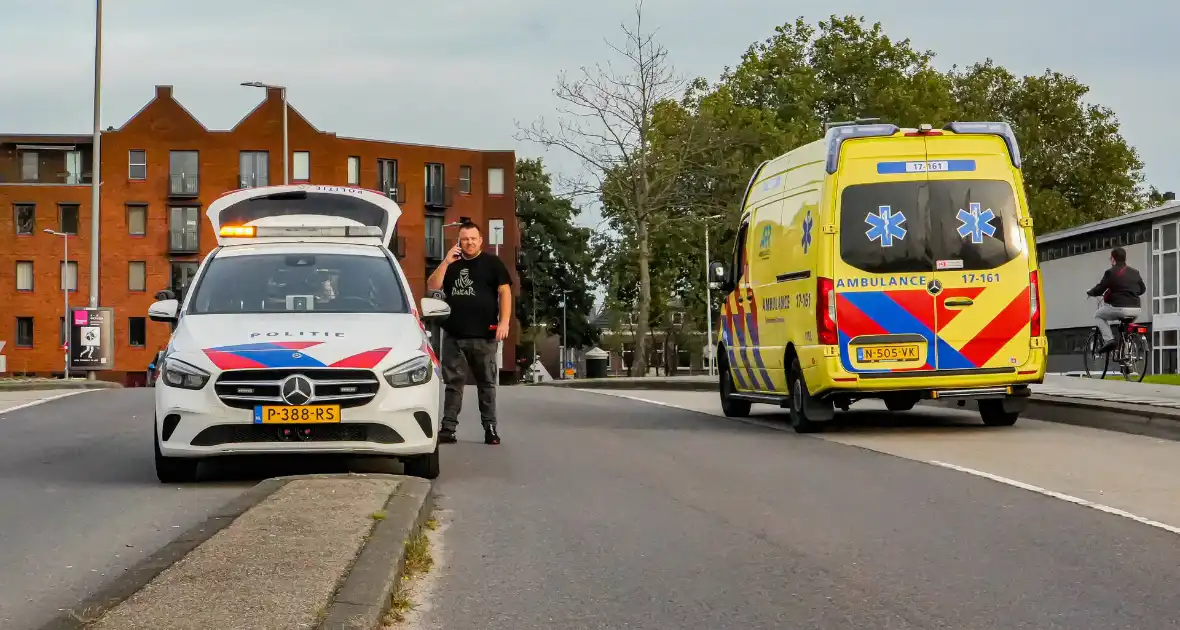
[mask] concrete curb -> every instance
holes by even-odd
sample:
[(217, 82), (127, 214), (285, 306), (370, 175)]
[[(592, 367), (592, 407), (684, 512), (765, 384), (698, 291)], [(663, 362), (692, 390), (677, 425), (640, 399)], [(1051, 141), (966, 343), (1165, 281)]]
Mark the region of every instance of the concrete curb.
[(239, 516), (263, 501), (293, 478), (275, 478), (263, 481), (227, 503), (204, 521), (186, 531), (165, 546), (130, 568), (122, 575), (71, 610), (63, 612), (57, 618), (42, 626), (39, 630), (84, 630), (91, 620), (98, 617), (117, 606), (143, 588), (162, 572), (183, 558), (193, 550), (230, 524)]
[[(1082, 399), (1033, 393), (1025, 416), (1047, 421), (1175, 440), (1180, 440), (1180, 410), (1156, 406), (1089, 399)], [(651, 378), (647, 379), (581, 379), (548, 382), (536, 385), (563, 388), (626, 390), (696, 391), (717, 392), (717, 383), (683, 378)], [(925, 400), (922, 405), (959, 408), (957, 401), (941, 401)], [(966, 408), (974, 409), (973, 405)]]
[(47, 390), (81, 390), (104, 389), (115, 389), (122, 388), (122, 384), (105, 381), (66, 381), (59, 379), (47, 379), (45, 380), (0, 380), (0, 391), (24, 391)]
[(343, 473), (277, 477), (262, 481), (227, 503), (202, 522), (186, 531), (159, 550), (142, 560), (80, 604), (41, 626), (39, 630), (84, 630), (92, 621), (114, 608), (148, 585), (153, 579), (232, 523), (240, 516), (266, 499), (292, 481), (321, 478), (398, 478), (400, 484), (385, 504), (386, 517), (376, 523), (330, 602), (320, 630), (369, 630), (381, 626), (381, 620), (392, 604), (391, 596), (404, 569), (405, 559), (405, 543), (429, 518), (433, 505), (433, 484), (427, 480), (396, 475), (361, 473)]
[(392, 606), (392, 596), (405, 569), (406, 555), (406, 543), (430, 518), (434, 502), (433, 483), (423, 479), (408, 477), (402, 480), (397, 490), (389, 499), (385, 506), (386, 518), (378, 521), (327, 609), (319, 630), (369, 630), (380, 627), (384, 616)]

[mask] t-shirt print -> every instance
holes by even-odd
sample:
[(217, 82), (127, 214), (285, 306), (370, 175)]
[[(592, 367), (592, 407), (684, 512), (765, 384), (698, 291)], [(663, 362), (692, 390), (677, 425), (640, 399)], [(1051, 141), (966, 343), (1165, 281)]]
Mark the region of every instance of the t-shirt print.
[(460, 270), (452, 286), (450, 293), (451, 296), (473, 296), (476, 294), (474, 283), (470, 275), (470, 269), (464, 268)]

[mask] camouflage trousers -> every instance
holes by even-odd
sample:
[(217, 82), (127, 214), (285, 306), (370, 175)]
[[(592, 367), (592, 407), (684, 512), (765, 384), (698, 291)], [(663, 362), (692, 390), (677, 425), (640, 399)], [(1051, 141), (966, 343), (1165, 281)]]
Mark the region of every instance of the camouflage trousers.
[(440, 360), (445, 389), (443, 416), (440, 424), (443, 430), (455, 431), (462, 407), (464, 390), (467, 379), (468, 366), (475, 379), (478, 393), (478, 402), (482, 426), (496, 426), (496, 394), (497, 368), (496, 363), (498, 342), (493, 339), (457, 339), (444, 334)]

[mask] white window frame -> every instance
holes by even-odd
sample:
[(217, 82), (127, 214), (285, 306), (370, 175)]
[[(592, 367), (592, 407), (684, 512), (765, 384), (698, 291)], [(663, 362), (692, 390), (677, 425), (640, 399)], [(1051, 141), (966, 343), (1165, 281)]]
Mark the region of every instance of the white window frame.
[(360, 186), (360, 168), (361, 164), (359, 156), (349, 156), (347, 159), (347, 184), (351, 186)]
[(488, 176), (487, 195), (505, 195), (505, 172), (503, 168), (492, 167), (487, 170)]
[[(21, 260), (16, 262), (16, 290), (19, 292), (33, 292), (35, 289), (35, 270), (33, 261)], [(27, 279), (27, 283), (22, 283), (22, 274), (22, 270), (27, 270), (23, 277)]]
[[(1153, 226), (1152, 231), (1152, 278), (1151, 282), (1152, 290), (1152, 315), (1157, 316), (1177, 315), (1180, 311), (1180, 235), (1177, 231), (1180, 227), (1180, 223), (1173, 221)], [(1175, 256), (1177, 260), (1176, 267), (1178, 276), (1175, 280), (1175, 293), (1164, 293), (1165, 280), (1162, 276), (1164, 269), (1163, 259), (1168, 255)], [(1172, 248), (1165, 249), (1162, 230), (1171, 230), (1175, 237)]]
[(301, 182), (310, 181), (310, 151), (294, 151), (292, 158), (292, 168), (291, 181), (296, 181)]
[(468, 165), (460, 165), (459, 170), (459, 190), (460, 194), (471, 194), (471, 180), (472, 168)]
[[(131, 149), (128, 153), (128, 179), (138, 181), (147, 180), (147, 163), (146, 150), (142, 149)], [(136, 162), (136, 154), (142, 155), (142, 162)], [(136, 167), (142, 168), (142, 174), (138, 177)]]

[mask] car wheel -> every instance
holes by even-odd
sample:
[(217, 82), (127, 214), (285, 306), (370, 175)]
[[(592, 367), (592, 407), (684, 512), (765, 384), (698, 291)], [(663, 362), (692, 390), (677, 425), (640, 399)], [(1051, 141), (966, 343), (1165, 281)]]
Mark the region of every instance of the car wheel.
[(908, 411), (914, 408), (918, 401), (914, 398), (900, 397), (890, 397), (885, 399), (885, 404), (888, 410), (892, 412), (901, 412)]
[(407, 457), (403, 459), (403, 470), (405, 475), (427, 479), (436, 479), (440, 474), (440, 452), (437, 444), (435, 450), (429, 454)]
[(1003, 406), (1004, 401), (1000, 399), (985, 399), (978, 401), (979, 412), (983, 423), (987, 426), (1013, 426), (1019, 418), (1019, 412), (1006, 411)]
[(733, 385), (732, 375), (726, 358), (722, 357), (719, 363), (719, 389), (723, 413), (727, 417), (748, 417), (752, 407), (752, 402), (734, 399), (730, 396), (736, 391)]
[(179, 458), (167, 457), (162, 454), (160, 449), (158, 429), (155, 425), (155, 419), (153, 419), (154, 431), (153, 441), (155, 461), (155, 468), (158, 480), (162, 483), (188, 483), (196, 480), (200, 460), (196, 458)]
[(790, 389), (790, 423), (796, 433), (813, 433), (823, 430), (823, 423), (816, 422), (810, 415), (810, 406), (817, 404), (807, 390), (800, 363), (797, 357), (792, 357), (788, 375), (788, 385)]

